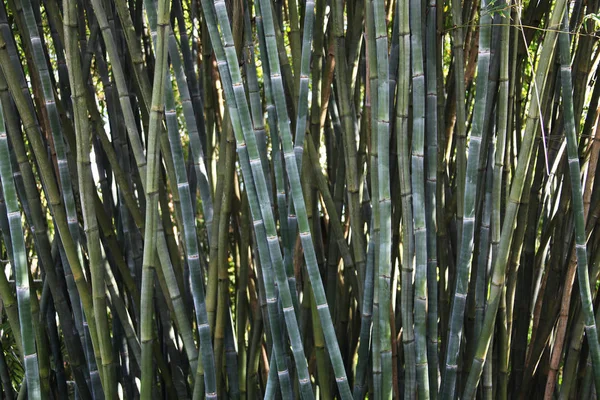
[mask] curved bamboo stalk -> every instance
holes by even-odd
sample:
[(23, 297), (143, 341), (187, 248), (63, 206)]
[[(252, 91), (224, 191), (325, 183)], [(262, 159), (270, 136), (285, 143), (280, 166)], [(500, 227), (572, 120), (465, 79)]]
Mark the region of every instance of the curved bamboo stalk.
[(114, 365), (112, 347), (110, 340), (107, 313), (103, 312), (107, 306), (105, 293), (106, 289), (104, 277), (105, 273), (100, 250), (100, 241), (98, 225), (95, 217), (94, 195), (95, 187), (90, 164), (90, 130), (85, 96), (86, 90), (81, 69), (81, 62), (78, 43), (77, 20), (75, 2), (66, 2), (64, 6), (65, 12), (65, 23), (66, 53), (70, 86), (72, 91), (72, 102), (75, 130), (77, 138), (77, 155), (78, 177), (81, 194), (80, 198), (84, 223), (91, 275), (93, 305), (97, 312), (95, 313), (104, 377), (103, 387), (105, 396), (110, 399), (117, 398), (116, 366)]
[(21, 335), (22, 351), (28, 394), (29, 398), (40, 399), (42, 395), (40, 380), (40, 373), (36, 348), (36, 338), (34, 333), (32, 308), (30, 301), (31, 295), (37, 296), (36, 291), (31, 291), (29, 282), (30, 274), (26, 254), (25, 242), (21, 225), (21, 213), (19, 209), (15, 185), (13, 179), (13, 175), (6, 131), (4, 121), (4, 111), (0, 104), (0, 175), (9, 223), (15, 274), (19, 322)]

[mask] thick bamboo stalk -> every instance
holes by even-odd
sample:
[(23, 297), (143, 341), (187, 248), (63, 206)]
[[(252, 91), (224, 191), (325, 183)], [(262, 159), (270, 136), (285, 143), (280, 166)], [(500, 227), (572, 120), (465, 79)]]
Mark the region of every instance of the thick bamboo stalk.
[(585, 215), (580, 176), (579, 159), (574, 116), (570, 61), (570, 43), (568, 29), (568, 12), (565, 11), (563, 18), (559, 42), (561, 69), (562, 99), (564, 108), (563, 113), (565, 120), (565, 130), (567, 141), (567, 150), (575, 226), (575, 250), (577, 258), (577, 273), (586, 334), (594, 371), (594, 380), (597, 393), (600, 393), (600, 345), (597, 338), (597, 331), (589, 280), (585, 226)]
[(427, 239), (425, 179), (425, 168), (424, 164), (425, 152), (425, 118), (426, 94), (423, 57), (422, 22), (422, 3), (415, 1), (410, 1), (410, 32), (411, 54), (412, 92), (412, 103), (413, 109), (412, 118), (411, 169), (411, 179), (413, 202), (413, 225), (415, 241), (415, 289), (414, 310), (417, 393), (420, 399), (429, 399), (429, 378), (426, 333), (427, 309)]
[(23, 361), (29, 398), (36, 399), (42, 399), (42, 392), (40, 382), (40, 372), (36, 347), (36, 339), (34, 331), (33, 312), (30, 298), (37, 295), (30, 287), (30, 273), (26, 255), (25, 242), (21, 222), (21, 213), (19, 209), (16, 190), (14, 182), (8, 143), (8, 137), (5, 129), (3, 109), (0, 105), (0, 161), (0, 176), (9, 224), (15, 275), (18, 311), (21, 337)]

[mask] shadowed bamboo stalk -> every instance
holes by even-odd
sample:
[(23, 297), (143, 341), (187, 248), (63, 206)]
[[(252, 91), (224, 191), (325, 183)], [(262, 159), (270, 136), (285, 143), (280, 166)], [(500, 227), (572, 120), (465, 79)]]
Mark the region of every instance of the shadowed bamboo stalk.
[(426, 211), (425, 174), (425, 134), (426, 93), (423, 57), (422, 22), (422, 3), (414, 0), (409, 2), (410, 8), (410, 33), (411, 55), (412, 91), (412, 132), (411, 155), (411, 177), (413, 208), (413, 223), (415, 247), (415, 271), (414, 316), (417, 392), (419, 399), (429, 399), (429, 376), (426, 335), (427, 311), (427, 265), (428, 261)]
[[(282, 258), (278, 246), (275, 251), (273, 240), (274, 223), (270, 212), (270, 203), (266, 194), (266, 186), (254, 135), (249, 134), (247, 125), (250, 121), (249, 115), (245, 115), (244, 121), (246, 126), (243, 132), (237, 99), (232, 82), (232, 76), (228, 70), (224, 45), (218, 32), (215, 11), (212, 4), (207, 0), (203, 0), (202, 5), (212, 43), (218, 63), (221, 80), (225, 91), (225, 98), (229, 99), (228, 108), (236, 140), (237, 149), (242, 169), (243, 176), (248, 190), (249, 203), (259, 248), (259, 255), (263, 269), (263, 277), (269, 316), (269, 321), (274, 338), (274, 357), (276, 358), (277, 370), (283, 396), (291, 396), (291, 388), (290, 375), (286, 364), (280, 328), (276, 321), (278, 312), (277, 298), (273, 281), (269, 279), (272, 270), (271, 261), (274, 265), (280, 289), (285, 293), (285, 288), (290, 288), (285, 284), (280, 284), (285, 281), (282, 275)], [(227, 39), (231, 40), (231, 31), (229, 27), (229, 22), (222, 18), (228, 33)], [(286, 316), (286, 322), (293, 323), (295, 317), (288, 312)], [(284, 301), (284, 307), (290, 305), (289, 291), (287, 291), (287, 305)], [(304, 388), (304, 393), (310, 397), (313, 391), (307, 392), (305, 381)], [(230, 51), (234, 51), (232, 42), (228, 41)], [(243, 86), (238, 83), (236, 87), (243, 90)], [(243, 111), (248, 112), (247, 105)], [(238, 57), (230, 52), (230, 56)], [(239, 71), (236, 77), (240, 79)], [(272, 258), (269, 263), (269, 254)]]
[(488, 80), (490, 56), (491, 24), (491, 17), (488, 3), (483, 1), (480, 8), (480, 21), (478, 67), (476, 96), (473, 114), (473, 122), (470, 139), (466, 169), (464, 198), (460, 199), (463, 204), (464, 217), (462, 223), (460, 243), (457, 264), (456, 281), (450, 316), (450, 329), (448, 339), (445, 363), (445, 371), (442, 383), (441, 397), (446, 398), (456, 390), (456, 374), (458, 367), (458, 361), (463, 331), (463, 323), (471, 264), (473, 253), (473, 243), (475, 224), (475, 205), (477, 201), (477, 172), (479, 161), (479, 156), (486, 116), (486, 102), (488, 98)]
[(413, 289), (414, 257), (413, 197), (411, 179), (410, 147), (409, 132), (409, 115), (411, 64), (410, 20), (409, 11), (410, 5), (408, 0), (399, 0), (399, 14), (401, 19), (399, 29), (399, 51), (398, 92), (396, 106), (396, 128), (398, 163), (400, 174), (400, 191), (402, 199), (402, 234), (403, 238), (402, 247), (401, 300), (403, 353), (405, 361), (404, 386), (404, 397), (411, 397), (415, 395), (416, 385), (415, 337), (412, 312), (414, 301)]
[(77, 166), (80, 191), (80, 197), (91, 275), (93, 306), (97, 310), (95, 314), (104, 374), (103, 390), (106, 397), (110, 399), (117, 398), (116, 366), (114, 364), (112, 347), (110, 341), (107, 315), (105, 311), (107, 306), (105, 294), (105, 273), (100, 250), (100, 243), (99, 230), (95, 215), (94, 196), (95, 187), (90, 164), (90, 127), (88, 121), (85, 95), (86, 91), (81, 69), (81, 61), (78, 42), (76, 6), (74, 2), (64, 3), (65, 13), (65, 22), (66, 54), (68, 66), (69, 79), (72, 95), (72, 102), (75, 132), (77, 137)]
[(370, 116), (376, 118), (377, 131), (371, 134), (377, 135), (378, 159), (377, 175), (378, 181), (377, 206), (379, 210), (379, 249), (377, 267), (379, 309), (379, 337), (374, 339), (380, 341), (380, 352), (382, 373), (382, 399), (392, 399), (392, 350), (390, 318), (391, 297), (390, 280), (392, 274), (391, 255), (391, 197), (389, 181), (389, 171), (390, 167), (389, 152), (390, 135), (389, 126), (390, 118), (388, 46), (386, 21), (385, 21), (383, 1), (372, 1), (374, 20), (374, 28), (376, 49), (373, 49), (377, 60), (377, 92), (377, 114)]
[[(507, 205), (498, 248), (498, 254), (492, 270), (491, 286), (481, 334), (478, 340), (475, 357), (466, 384), (463, 397), (467, 399), (474, 398), (476, 388), (481, 374), (493, 331), (494, 322), (504, 287), (506, 267), (515, 226), (515, 221), (519, 207), (519, 202), (524, 189), (525, 176), (533, 148), (535, 130), (538, 122), (540, 109), (537, 96), (533, 96), (522, 143), (516, 170), (510, 187), (509, 201)], [(549, 31), (545, 37), (542, 47), (542, 51), (535, 75), (535, 84), (541, 93), (545, 86), (547, 73), (554, 48), (556, 37), (556, 31)], [(560, 0), (555, 6), (549, 26), (558, 27), (566, 4)]]
[(598, 339), (588, 272), (588, 265), (585, 226), (585, 211), (583, 200), (580, 176), (579, 158), (574, 116), (571, 74), (571, 68), (570, 43), (568, 29), (568, 6), (563, 16), (562, 29), (559, 38), (559, 45), (561, 69), (561, 79), (564, 121), (567, 144), (567, 153), (573, 205), (573, 211), (575, 222), (575, 250), (577, 258), (577, 274), (580, 292), (582, 309), (584, 316), (585, 330), (594, 372), (594, 379), (596, 391), (600, 394), (600, 346)]
[(426, 48), (425, 55), (427, 67), (426, 72), (426, 143), (425, 147), (426, 155), (425, 165), (426, 173), (425, 193), (427, 236), (427, 288), (428, 300), (427, 323), (427, 348), (430, 397), (435, 400), (437, 396), (439, 383), (438, 350), (438, 283), (437, 228), (437, 210), (438, 140), (438, 96), (437, 87), (438, 83), (437, 70), (438, 61), (437, 26), (437, 7), (439, 2), (435, 0), (429, 0), (427, 7), (426, 40)]
[(19, 209), (16, 190), (14, 182), (8, 143), (8, 138), (5, 127), (3, 109), (0, 105), (0, 161), (0, 175), (9, 225), (16, 284), (17, 300), (23, 362), (24, 366), (28, 393), (28, 397), (32, 399), (42, 399), (40, 384), (40, 374), (32, 316), (31, 296), (38, 296), (30, 287), (30, 274), (26, 254), (25, 242), (21, 225), (21, 213)]
[[(267, 51), (269, 51), (269, 63), (271, 70), (271, 79), (278, 118), (278, 126), (281, 137), (284, 156), (286, 160), (286, 170), (291, 188), (292, 197), (298, 218), (298, 227), (303, 248), (307, 268), (313, 291), (314, 297), (324, 333), (325, 339), (333, 367), (335, 378), (342, 398), (350, 398), (351, 394), (337, 339), (335, 333), (321, 278), (316, 261), (315, 251), (307, 217), (300, 181), (299, 173), (295, 159), (290, 129), (286, 121), (287, 113), (278, 58), (274, 55), (274, 28), (272, 14), (270, 8), (265, 10), (268, 6), (266, 0), (261, 0), (261, 8), (263, 15), (267, 45)], [(298, 359), (297, 353), (300, 349), (292, 341), (292, 347), (297, 361)], [(284, 303), (284, 311), (286, 315), (295, 311), (287, 310)], [(280, 288), (282, 295), (285, 291), (280, 283)], [(299, 376), (303, 373), (300, 369)]]
[(157, 20), (156, 61), (153, 83), (152, 98), (147, 150), (148, 168), (146, 175), (146, 207), (141, 299), (141, 316), (140, 339), (142, 348), (141, 383), (140, 395), (143, 399), (151, 397), (154, 372), (152, 360), (152, 349), (154, 342), (153, 312), (154, 304), (153, 298), (154, 276), (157, 260), (156, 250), (158, 215), (158, 186), (160, 153), (159, 148), (159, 136), (161, 132), (164, 112), (167, 63), (167, 44), (169, 28), (169, 13), (170, 1), (162, 0), (158, 2)]

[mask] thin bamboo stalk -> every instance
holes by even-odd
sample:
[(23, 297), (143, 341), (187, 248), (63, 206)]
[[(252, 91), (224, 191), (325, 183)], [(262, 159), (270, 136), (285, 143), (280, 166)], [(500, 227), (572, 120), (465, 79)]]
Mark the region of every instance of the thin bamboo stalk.
[(159, 163), (160, 159), (159, 144), (159, 139), (164, 111), (168, 46), (169, 18), (170, 3), (166, 1), (159, 1), (157, 16), (156, 61), (153, 83), (151, 115), (147, 149), (148, 169), (146, 176), (146, 213), (141, 300), (141, 322), (140, 337), (142, 349), (141, 382), (140, 394), (142, 398), (150, 398), (152, 390), (152, 383), (154, 378), (152, 358), (152, 349), (154, 340), (153, 319), (153, 292), (157, 255), (156, 244), (157, 240), (158, 194)]
[(438, 96), (437, 87), (438, 83), (437, 70), (438, 59), (437, 36), (437, 13), (438, 1), (430, 0), (427, 5), (425, 42), (426, 46), (425, 57), (427, 66), (426, 71), (426, 142), (425, 149), (426, 173), (425, 194), (427, 237), (427, 293), (428, 297), (427, 310), (427, 350), (430, 397), (434, 400), (436, 399), (439, 385), (438, 346), (438, 296), (437, 215), (437, 179), (438, 170), (437, 166), (438, 160)]

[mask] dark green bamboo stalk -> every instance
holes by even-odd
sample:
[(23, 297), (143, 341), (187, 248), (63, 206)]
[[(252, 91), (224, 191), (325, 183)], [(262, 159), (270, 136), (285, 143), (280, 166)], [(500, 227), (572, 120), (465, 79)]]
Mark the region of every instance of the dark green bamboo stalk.
[[(42, 142), (40, 132), (31, 112), (28, 101), (20, 87), (18, 75), (14, 69), (7, 51), (6, 43), (2, 37), (0, 41), (0, 63), (11, 93), (21, 117), (28, 140), (33, 149), (36, 159), (40, 166), (39, 171), (45, 192), (53, 214), (55, 224), (64, 246), (66, 259), (71, 267), (74, 282), (77, 287), (86, 316), (93, 321), (92, 299), (77, 254), (77, 248), (70, 234), (65, 211), (62, 204), (58, 189), (52, 175), (52, 168), (47, 157), (45, 146)], [(96, 343), (96, 330), (90, 330), (92, 341)]]
[(376, 47), (375, 51), (377, 62), (377, 112), (375, 116), (377, 123), (377, 129), (378, 163), (377, 170), (378, 188), (377, 199), (379, 211), (379, 237), (378, 268), (377, 275), (379, 283), (378, 291), (379, 305), (379, 337), (374, 339), (380, 341), (380, 351), (382, 374), (382, 399), (392, 399), (392, 359), (390, 315), (391, 300), (390, 279), (392, 274), (391, 255), (391, 208), (389, 147), (390, 138), (389, 125), (390, 118), (388, 45), (384, 6), (383, 1), (373, 1), (372, 5), (373, 9), (375, 41)]
[[(525, 176), (533, 148), (534, 136), (537, 125), (540, 110), (537, 96), (533, 96), (531, 105), (528, 112), (528, 116), (516, 170), (511, 185), (509, 201), (506, 208), (497, 257), (493, 268), (490, 292), (481, 335), (478, 341), (476, 352), (466, 385), (463, 397), (467, 399), (473, 398), (487, 353), (493, 331), (493, 327), (505, 281), (505, 274), (514, 230), (515, 221), (519, 207), (519, 202), (524, 189)], [(538, 92), (542, 94), (546, 81), (547, 73), (555, 46), (556, 36), (556, 31), (549, 31), (545, 36), (540, 57), (537, 68), (534, 83), (537, 87)], [(558, 27), (566, 4), (560, 0), (555, 6), (549, 25), (551, 27)]]
[(78, 43), (76, 3), (64, 3), (65, 13), (65, 22), (66, 54), (68, 65), (69, 80), (72, 93), (72, 103), (74, 119), (74, 124), (77, 140), (78, 177), (81, 194), (81, 203), (91, 274), (93, 305), (97, 312), (95, 313), (104, 377), (103, 387), (106, 398), (117, 398), (116, 366), (114, 365), (112, 347), (110, 341), (107, 314), (102, 310), (106, 310), (104, 267), (101, 259), (99, 230), (95, 215), (94, 196), (95, 187), (90, 164), (90, 129), (88, 121), (85, 95), (86, 91), (81, 69), (81, 62)]
[(414, 255), (413, 198), (412, 194), (409, 129), (410, 80), (411, 68), (410, 63), (411, 57), (409, 0), (399, 0), (399, 14), (401, 19), (399, 29), (399, 51), (398, 92), (396, 106), (396, 128), (398, 163), (400, 174), (400, 191), (402, 199), (402, 245), (401, 302), (403, 351), (405, 362), (404, 385), (404, 397), (414, 397), (416, 390), (415, 336), (413, 322), (413, 308), (414, 300), (413, 289)]
[(150, 398), (154, 376), (152, 358), (152, 349), (154, 340), (153, 317), (153, 299), (154, 277), (156, 266), (156, 255), (158, 204), (158, 186), (160, 154), (159, 149), (159, 136), (162, 129), (162, 123), (164, 111), (168, 45), (169, 19), (169, 13), (170, 3), (166, 0), (158, 1), (157, 23), (156, 58), (152, 95), (152, 103), (147, 147), (148, 169), (146, 176), (146, 209), (141, 301), (141, 322), (140, 337), (142, 349), (141, 382), (140, 394), (142, 398)]
[(488, 3), (483, 1), (480, 8), (480, 23), (477, 86), (472, 129), (469, 142), (469, 153), (466, 166), (465, 189), (464, 198), (459, 200), (463, 203), (464, 217), (462, 223), (462, 231), (457, 264), (456, 281), (450, 317), (450, 325), (445, 362), (445, 370), (440, 397), (447, 398), (456, 391), (456, 372), (458, 368), (458, 356), (460, 350), (468, 285), (468, 280), (473, 253), (473, 243), (475, 224), (475, 206), (477, 202), (477, 173), (481, 143), (486, 117), (486, 102), (488, 98), (488, 80), (490, 56), (491, 24), (491, 17)]
[(568, 7), (564, 14), (562, 22), (562, 31), (559, 37), (559, 43), (561, 70), (561, 83), (562, 87), (563, 113), (565, 120), (565, 131), (567, 142), (567, 153), (571, 186), (573, 209), (575, 224), (575, 248), (577, 259), (577, 274), (580, 291), (581, 302), (585, 325), (585, 331), (594, 370), (594, 380), (597, 393), (600, 393), (600, 345), (597, 338), (597, 331), (589, 280), (586, 241), (584, 208), (580, 176), (579, 158), (574, 116), (571, 74), (570, 42), (568, 28)]
[[(508, 125), (507, 120), (508, 116), (509, 72), (509, 44), (510, 32), (509, 27), (506, 23), (508, 20), (508, 13), (504, 13), (501, 20), (503, 24), (500, 28), (500, 56), (499, 89), (497, 120), (497, 133), (495, 147), (495, 156), (493, 174), (492, 201), (491, 228), (491, 245), (492, 265), (494, 265), (498, 254), (498, 248), (501, 236), (502, 184), (502, 174), (506, 145), (506, 140)], [(509, 356), (501, 354), (499, 362), (499, 389), (497, 393), (504, 398), (508, 396), (507, 391), (508, 380)], [(509, 336), (507, 346), (510, 349), (512, 333), (510, 328), (507, 333)], [(508, 0), (504, 4), (508, 6), (512, 3)], [(502, 383), (506, 380), (506, 384)]]
[(437, 195), (438, 155), (438, 96), (437, 87), (438, 83), (437, 70), (438, 61), (437, 28), (437, 9), (439, 2), (430, 0), (427, 7), (426, 40), (426, 49), (425, 54), (427, 67), (426, 72), (426, 143), (425, 147), (426, 153), (426, 185), (425, 189), (426, 199), (427, 253), (427, 288), (428, 300), (427, 323), (427, 348), (430, 397), (435, 400), (437, 396), (439, 383), (438, 350), (438, 284), (437, 239), (437, 208), (436, 199)]
[(412, 91), (412, 109), (411, 179), (413, 202), (413, 221), (415, 241), (415, 289), (414, 310), (417, 392), (419, 399), (429, 399), (429, 377), (426, 336), (427, 308), (427, 263), (428, 259), (427, 239), (425, 179), (424, 159), (425, 155), (425, 119), (426, 93), (423, 61), (422, 18), (422, 3), (414, 0), (410, 3), (410, 31), (411, 53)]
[[(308, 221), (300, 181), (299, 174), (294, 154), (290, 128), (286, 121), (287, 112), (278, 57), (274, 55), (275, 40), (273, 20), (271, 11), (265, 0), (261, 0), (261, 10), (263, 10), (263, 20), (271, 73), (271, 79), (276, 109), (278, 117), (278, 127), (282, 142), (282, 147), (285, 159), (289, 161), (286, 165), (286, 169), (291, 187), (292, 196), (298, 219), (298, 226), (308, 272), (310, 278), (316, 304), (333, 367), (335, 378), (342, 398), (350, 398), (351, 394), (346, 374), (328, 306), (319, 270), (316, 261), (316, 256)], [(292, 342), (294, 352), (298, 351), (296, 345)], [(293, 310), (287, 311), (284, 304), (284, 310), (286, 314)], [(280, 290), (284, 293), (280, 285)], [(302, 371), (298, 371), (299, 376)]]
[[(280, 328), (276, 321), (277, 311), (277, 297), (273, 281), (268, 278), (272, 276), (271, 261), (276, 267), (278, 283), (286, 281), (281, 275), (282, 264), (281, 253), (275, 250), (273, 233), (274, 227), (268, 197), (265, 193), (266, 185), (261, 167), (255, 137), (248, 133), (249, 114), (245, 116), (246, 127), (243, 133), (237, 100), (232, 83), (232, 77), (225, 61), (226, 56), (224, 47), (217, 29), (215, 10), (209, 0), (203, 0), (202, 5), (211, 40), (218, 63), (219, 69), (225, 92), (225, 97), (228, 101), (228, 108), (237, 144), (237, 149), (247, 190), (252, 217), (259, 248), (265, 291), (269, 314), (269, 321), (273, 337), (277, 371), (283, 396), (291, 396), (291, 382), (283, 351), (283, 346)], [(230, 27), (226, 15), (222, 15), (225, 28)], [(280, 289), (285, 293), (288, 286), (280, 284)], [(231, 50), (235, 51), (232, 42), (228, 41)], [(291, 321), (296, 318), (287, 313)], [(269, 255), (275, 256), (269, 263)], [(258, 194), (262, 196), (260, 204)], [(243, 91), (243, 86), (236, 86)], [(245, 112), (249, 113), (246, 105)], [(284, 306), (289, 306), (287, 301)], [(240, 77), (239, 73), (235, 76)]]
[(37, 296), (36, 292), (31, 290), (29, 282), (30, 276), (22, 227), (21, 214), (19, 209), (16, 190), (14, 182), (8, 143), (8, 137), (5, 129), (3, 109), (0, 105), (0, 161), (0, 175), (9, 223), (13, 257), (15, 263), (14, 267), (16, 284), (17, 300), (23, 359), (26, 377), (26, 381), (29, 399), (42, 399), (40, 384), (40, 374), (36, 349), (36, 339), (34, 332), (32, 310), (30, 303), (31, 296)]

